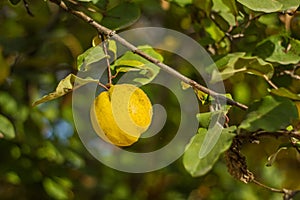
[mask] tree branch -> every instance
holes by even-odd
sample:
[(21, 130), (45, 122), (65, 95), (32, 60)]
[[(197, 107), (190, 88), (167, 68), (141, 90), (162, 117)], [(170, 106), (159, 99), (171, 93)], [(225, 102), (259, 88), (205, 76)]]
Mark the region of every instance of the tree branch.
[(101, 25), (95, 21), (90, 17), (84, 13), (83, 12), (71, 9), (61, 0), (49, 0), (52, 2), (56, 4), (66, 11), (80, 18), (92, 26), (101, 34), (105, 35), (109, 37), (114, 36), (114, 39), (124, 46), (126, 47), (134, 53), (139, 55), (144, 58), (161, 68), (163, 70), (193, 87), (207, 94), (208, 94), (218, 100), (227, 102), (227, 104), (235, 106), (240, 108), (244, 110), (246, 110), (249, 108), (245, 105), (240, 103), (226, 97), (222, 94), (220, 94), (205, 87), (201, 85), (195, 81), (183, 75), (169, 66), (152, 57), (140, 50), (135, 46), (127, 41), (123, 38), (116, 34), (115, 35), (115, 31), (109, 29)]
[(252, 179), (252, 182), (259, 186), (269, 190), (276, 193), (283, 193), (283, 199), (286, 200), (292, 200), (294, 196), (300, 192), (300, 190), (293, 190), (283, 189), (285, 188), (281, 189), (278, 189), (270, 187), (254, 179), (253, 181)]
[(251, 136), (256, 137), (266, 136), (277, 137), (282, 137), (280, 136), (287, 137), (292, 137), (297, 139), (300, 140), (300, 132), (296, 131), (292, 130), (294, 131), (281, 130), (283, 131), (267, 132), (269, 131), (258, 131), (252, 134), (251, 135)]

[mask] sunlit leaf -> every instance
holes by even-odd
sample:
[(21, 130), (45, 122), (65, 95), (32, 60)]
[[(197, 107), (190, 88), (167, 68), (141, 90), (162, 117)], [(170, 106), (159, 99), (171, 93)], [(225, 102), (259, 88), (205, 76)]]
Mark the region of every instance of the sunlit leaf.
[(102, 36), (97, 35), (93, 37), (92, 42), (92, 46), (94, 47), (102, 43), (102, 41), (100, 37)]
[(258, 101), (249, 106), (248, 113), (244, 121), (240, 124), (239, 128), (244, 129), (250, 131), (256, 131), (260, 129), (271, 132), (283, 129), (289, 125), (293, 120), (298, 118), (298, 112), (296, 107), (294, 103), (290, 99), (282, 97), (276, 96), (271, 96), (269, 95)]
[(207, 129), (208, 128), (213, 116), (221, 115), (220, 114), (224, 111), (222, 111), (218, 110), (220, 111), (210, 112), (198, 113), (196, 116), (200, 126)]
[(117, 65), (122, 66), (127, 66), (135, 68), (141, 69), (143, 68), (145, 64), (143, 62), (136, 60), (131, 59), (127, 60), (123, 57), (123, 58), (117, 61), (116, 60)]
[(223, 111), (220, 110), (213, 112), (211, 116), (210, 121), (207, 132), (200, 150), (199, 151), (199, 157), (200, 159), (205, 157), (212, 151), (214, 147), (217, 143), (219, 139), (222, 139), (220, 137), (223, 131), (223, 126), (225, 122), (225, 113), (228, 111)]
[(213, 112), (206, 112), (202, 113), (199, 113), (196, 115), (197, 119), (199, 122), (200, 127), (204, 128), (208, 128), (210, 123)]
[(83, 79), (78, 77), (73, 74), (70, 74), (65, 78), (60, 81), (55, 91), (49, 94), (44, 96), (33, 103), (33, 106), (35, 106), (42, 103), (58, 98), (66, 94), (79, 87), (92, 82), (98, 82), (98, 80), (92, 79), (91, 78)]
[(207, 33), (210, 37), (212, 39), (215, 41), (219, 41), (223, 38), (225, 34), (212, 20), (205, 18), (202, 21), (201, 19), (201, 24), (204, 28)]
[(123, 29), (133, 24), (139, 19), (140, 15), (140, 8), (136, 5), (137, 4), (124, 2), (118, 5), (105, 13), (105, 15), (102, 19), (101, 24), (113, 30), (118, 30)]
[(101, 45), (97, 45), (97, 46), (92, 47), (87, 50), (82, 54), (78, 56), (77, 61), (77, 67), (79, 71), (84, 71), (88, 70), (89, 65), (93, 63), (97, 62), (107, 57), (105, 54)]
[(181, 88), (184, 90), (188, 90), (186, 89), (191, 88), (191, 85), (188, 84), (182, 81), (180, 82), (181, 84)]
[(230, 11), (234, 16), (238, 16), (239, 12), (236, 5), (236, 1), (234, 0), (222, 0), (223, 3), (228, 7)]
[[(237, 73), (250, 73), (258, 76), (262, 76), (266, 77), (270, 79), (273, 75), (274, 71), (272, 64), (268, 63), (257, 57), (251, 56), (247, 56), (246, 57), (244, 53), (233, 53), (229, 54), (215, 62), (218, 68), (218, 70), (213, 70), (212, 73), (212, 78), (211, 82), (215, 83), (216, 82), (224, 80), (229, 78)], [(209, 67), (208, 70), (209, 72)]]
[(252, 10), (256, 11), (269, 13), (274, 12), (283, 11), (292, 8), (298, 7), (300, 3), (299, 4), (299, 0), (265, 0), (261, 1), (253, 0), (236, 0), (240, 3), (244, 5)]
[(186, 150), (183, 157), (183, 161), (185, 169), (194, 177), (201, 176), (205, 174), (211, 170), (215, 163), (218, 159), (220, 155), (230, 147), (232, 140), (235, 135), (233, 132), (235, 131), (236, 127), (234, 127), (224, 128), (221, 134), (219, 139), (210, 152), (205, 157), (199, 158), (199, 152), (200, 148), (204, 145), (204, 140), (207, 134), (208, 134), (206, 129), (201, 128), (199, 129), (197, 134), (193, 137), (188, 145), (187, 144)]
[[(236, 18), (238, 15), (238, 11), (236, 6), (236, 2), (233, 0), (214, 0), (213, 9), (215, 11), (219, 14), (218, 15), (214, 14), (217, 23), (223, 27), (224, 27), (224, 22), (219, 18), (216, 16), (221, 16), (228, 24), (233, 26), (236, 25)], [(224, 29), (222, 30), (226, 31), (229, 29)]]
[(261, 42), (256, 48), (256, 55), (270, 62), (275, 62), (281, 64), (287, 65), (288, 64), (296, 64), (300, 62), (300, 41), (289, 37), (290, 36), (282, 35), (273, 35)]
[[(109, 43), (108, 44), (107, 46), (108, 50), (112, 52), (114, 56), (114, 60), (118, 59), (117, 58), (117, 48), (116, 41), (108, 39), (105, 41)], [(102, 42), (101, 37), (100, 39), (99, 35), (96, 35), (92, 40), (92, 46), (94, 47), (101, 44)], [(101, 59), (105, 57), (105, 55), (100, 55), (100, 57)], [(103, 53), (104, 53), (104, 51), (100, 52)], [(82, 64), (81, 61), (80, 63)]]
[(265, 76), (270, 79), (271, 78), (272, 78), (274, 71), (273, 66), (269, 63), (266, 62), (259, 58), (255, 57), (242, 57), (244, 58), (240, 58), (236, 63), (235, 66), (240, 67), (246, 68), (246, 72), (254, 74), (258, 76)]
[(231, 15), (227, 13), (220, 15), (222, 13), (216, 13), (218, 12), (212, 14), (212, 15), (214, 18), (215, 23), (219, 26), (222, 31), (228, 31), (230, 27), (230, 23), (232, 26), (235, 22), (234, 17)]
[(15, 132), (13, 124), (11, 123), (9, 119), (8, 120), (5, 116), (1, 115), (0, 116), (0, 138), (5, 137), (3, 138), (9, 139), (13, 139), (15, 136)]
[(112, 52), (114, 56), (114, 60), (118, 59), (117, 58), (117, 46), (116, 41), (112, 40), (108, 40), (108, 49)]
[(212, 0), (193, 0), (193, 5), (197, 7), (198, 8), (199, 8), (205, 12), (207, 12), (205, 13), (209, 16), (210, 15), (213, 4)]
[(194, 91), (199, 101), (204, 105), (208, 100), (209, 95), (197, 89), (194, 89)]
[(272, 89), (271, 92), (272, 93), (279, 96), (286, 97), (293, 100), (297, 100), (300, 101), (300, 94), (296, 94), (292, 92), (286, 88), (281, 87), (281, 88), (276, 89)]
[[(115, 70), (117, 73), (122, 72), (136, 72), (138, 73), (134, 79), (133, 81), (140, 83), (144, 85), (150, 82), (156, 77), (160, 70), (160, 68), (154, 64), (138, 55), (132, 52), (128, 51), (121, 57), (115, 61), (114, 65), (111, 66), (113, 70)], [(158, 53), (151, 47), (147, 45), (143, 45), (145, 46), (139, 46), (138, 48), (150, 56), (160, 61), (163, 61), (163, 57)]]

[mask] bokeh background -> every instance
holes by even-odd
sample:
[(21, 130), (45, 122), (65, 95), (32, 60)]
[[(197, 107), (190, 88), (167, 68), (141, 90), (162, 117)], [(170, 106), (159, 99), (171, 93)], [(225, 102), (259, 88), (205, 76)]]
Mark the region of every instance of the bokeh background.
[[(76, 73), (76, 58), (91, 46), (93, 37), (98, 33), (87, 24), (72, 15), (61, 10), (54, 4), (48, 1), (36, 0), (28, 0), (29, 7), (34, 16), (28, 15), (22, 1), (15, 5), (6, 0), (0, 0), (0, 107), (1, 123), (11, 122), (14, 132), (10, 137), (4, 137), (0, 132), (0, 199), (6, 200), (11, 199), (57, 199), (150, 200), (172, 200), (229, 199), (233, 200), (278, 199), (282, 199), (282, 195), (274, 193), (250, 183), (245, 184), (228, 175), (225, 160), (221, 157), (209, 174), (196, 178), (191, 177), (184, 169), (181, 158), (164, 169), (148, 173), (132, 174), (121, 172), (107, 167), (94, 158), (85, 148), (77, 135), (72, 116), (72, 94), (32, 108), (32, 103), (42, 96), (55, 90), (57, 83), (69, 73)], [(157, 26), (177, 30), (190, 36), (201, 44), (216, 59), (222, 54), (238, 51), (252, 51), (256, 44), (269, 34), (275, 33), (285, 28), (285, 23), (279, 20), (279, 13), (272, 13), (262, 20), (250, 24), (244, 31), (245, 36), (234, 40), (223, 39), (222, 29), (216, 27), (206, 14), (205, 5), (196, 0), (193, 4), (183, 7), (166, 1), (150, 0), (134, 0), (142, 12), (138, 21), (128, 28), (148, 26)], [(266, 167), (267, 157), (274, 153), (279, 145), (287, 141), (283, 139), (265, 138), (259, 144), (246, 144), (243, 149), (250, 167), (258, 179), (273, 187), (299, 188), (300, 168), (299, 155), (293, 150), (284, 151), (279, 154), (276, 163), (270, 167)], [(237, 100), (246, 104), (267, 94), (268, 84), (260, 77), (248, 75), (237, 75), (225, 82), (226, 90)], [(145, 89), (149, 96), (166, 105), (170, 116), (169, 122), (156, 139), (158, 146), (165, 144), (172, 136), (172, 132), (176, 127), (177, 113), (173, 109), (178, 105), (173, 95), (160, 92), (159, 88), (150, 90)], [(167, 63), (186, 75), (198, 81), (202, 81), (189, 66), (179, 59), (174, 59), (170, 54), (162, 52)], [(229, 114), (231, 124), (239, 122), (245, 113), (234, 107)], [(290, 84), (291, 80), (286, 75), (275, 83)], [(119, 4), (118, 0), (109, 1), (109, 7)], [(89, 13), (100, 20), (103, 14)], [(214, 6), (215, 12), (219, 12), (223, 8)], [(294, 84), (295, 90), (299, 90), (298, 82)], [(208, 107), (202, 106), (200, 110), (206, 111)], [(244, 16), (248, 11), (242, 10)], [(206, 22), (200, 23), (201, 19)]]

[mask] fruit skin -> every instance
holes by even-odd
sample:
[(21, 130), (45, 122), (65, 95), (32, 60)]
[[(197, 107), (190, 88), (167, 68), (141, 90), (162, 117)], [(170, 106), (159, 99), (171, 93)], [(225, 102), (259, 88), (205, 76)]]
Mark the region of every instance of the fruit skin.
[(91, 107), (91, 119), (93, 127), (97, 134), (104, 140), (115, 145), (120, 146), (129, 146), (136, 142), (139, 138), (142, 133), (146, 131), (151, 123), (152, 119), (152, 107), (151, 102), (146, 94), (142, 90), (135, 86), (130, 84), (121, 84), (117, 85), (112, 85), (109, 90), (101, 93), (97, 96), (93, 103)]

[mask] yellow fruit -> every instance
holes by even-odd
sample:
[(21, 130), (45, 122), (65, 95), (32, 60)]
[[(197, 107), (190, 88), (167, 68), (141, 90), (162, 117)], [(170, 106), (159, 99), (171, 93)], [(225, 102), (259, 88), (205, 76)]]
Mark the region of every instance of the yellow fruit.
[(104, 140), (118, 146), (130, 146), (138, 140), (142, 133), (146, 131), (151, 123), (152, 117), (152, 106), (150, 101), (147, 95), (139, 88), (133, 85), (127, 84), (112, 85), (109, 90), (101, 93), (96, 98), (91, 108), (91, 118), (93, 127), (97, 134)]

